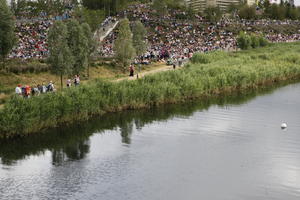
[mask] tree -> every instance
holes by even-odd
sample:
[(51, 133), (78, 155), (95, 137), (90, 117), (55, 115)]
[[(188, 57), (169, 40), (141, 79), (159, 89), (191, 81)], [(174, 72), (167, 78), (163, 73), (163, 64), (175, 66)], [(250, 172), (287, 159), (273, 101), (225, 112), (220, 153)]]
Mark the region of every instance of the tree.
[(269, 14), (270, 18), (275, 19), (281, 20), (285, 18), (285, 9), (284, 7), (279, 5), (279, 6), (276, 4), (272, 4), (270, 8), (270, 12)]
[(73, 19), (67, 21), (67, 25), (68, 35), (67, 39), (68, 45), (75, 59), (75, 62), (72, 70), (73, 74), (80, 74), (80, 72), (84, 71), (87, 66), (88, 62), (88, 54), (89, 50), (88, 47), (88, 40), (85, 35), (82, 27), (77, 20)]
[(72, 67), (74, 63), (74, 58), (68, 46), (67, 41), (68, 33), (66, 25), (65, 25), (60, 21), (56, 21), (49, 31), (48, 40), (50, 55), (48, 59), (48, 61), (51, 67), (53, 73), (60, 75), (61, 83), (61, 88), (63, 88), (63, 75), (67, 75), (71, 74), (72, 70)]
[(137, 22), (134, 22), (132, 30), (133, 36), (133, 45), (136, 51), (136, 55), (140, 56), (144, 54), (147, 49), (147, 45), (146, 38), (147, 31), (143, 24), (139, 21), (135, 21)]
[(153, 3), (153, 5), (152, 6), (155, 11), (156, 9), (156, 12), (160, 15), (165, 15), (167, 12), (167, 5), (165, 0), (154, 0)]
[(126, 18), (120, 21), (119, 29), (119, 32), (117, 38), (115, 42), (114, 49), (116, 53), (116, 57), (117, 61), (121, 64), (124, 71), (125, 73), (126, 67), (128, 67), (135, 55), (135, 50), (133, 46), (132, 37), (132, 33), (130, 29), (129, 22), (130, 21)]
[(8, 6), (6, 0), (0, 0), (0, 54), (2, 61), (2, 68), (4, 68), (5, 64), (5, 59), (6, 57), (12, 49), (13, 47), (16, 43), (16, 37), (14, 31), (15, 27), (15, 23), (13, 19), (13, 15), (12, 15), (11, 11)]
[(218, 7), (208, 7), (203, 11), (204, 13), (204, 15), (207, 20), (211, 22), (216, 22), (220, 20), (222, 16), (222, 12), (220, 8)]
[(87, 8), (93, 10), (101, 10), (105, 11), (105, 15), (114, 15), (118, 12), (126, 7), (126, 5), (131, 4), (129, 3), (136, 1), (134, 0), (82, 0), (82, 5)]
[(96, 31), (96, 30), (103, 21), (105, 17), (105, 12), (102, 10), (94, 10), (88, 9), (84, 7), (78, 7), (74, 10), (76, 11), (73, 13), (76, 19), (80, 21), (82, 23), (86, 22), (87, 23), (88, 23), (92, 31)]
[(165, 1), (166, 4), (168, 8), (175, 9), (184, 9), (186, 1), (184, 0), (162, 0), (160, 1)]
[(87, 75), (89, 78), (89, 67), (92, 53), (94, 52), (96, 48), (96, 44), (94, 40), (93, 35), (91, 31), (90, 26), (86, 23), (84, 23), (81, 25), (84, 32), (84, 34), (87, 39), (88, 43), (87, 42), (88, 46), (87, 44), (88, 52), (88, 56), (87, 71)]
[(256, 15), (256, 11), (254, 6), (252, 6), (244, 5), (239, 11), (238, 13), (240, 18), (245, 19), (254, 19)]
[(17, 8), (16, 0), (11, 0), (11, 5), (10, 6), (13, 13), (15, 13)]

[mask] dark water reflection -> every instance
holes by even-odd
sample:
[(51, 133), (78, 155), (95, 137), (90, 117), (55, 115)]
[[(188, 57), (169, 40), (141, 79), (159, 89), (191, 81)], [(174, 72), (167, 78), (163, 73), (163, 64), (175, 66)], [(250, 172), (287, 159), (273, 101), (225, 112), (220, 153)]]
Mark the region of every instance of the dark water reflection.
[(254, 98), (259, 95), (265, 95), (274, 91), (275, 87), (252, 91), (242, 95), (238, 93), (228, 96), (206, 100), (193, 102), (188, 102), (184, 104), (169, 105), (163, 106), (149, 110), (127, 111), (118, 113), (108, 114), (86, 122), (50, 130), (38, 135), (33, 135), (29, 137), (5, 141), (0, 141), (0, 157), (3, 165), (14, 165), (19, 160), (26, 159), (26, 156), (43, 154), (45, 151), (49, 150), (53, 153), (52, 157), (54, 165), (61, 164), (65, 161), (83, 159), (89, 151), (89, 137), (95, 133), (100, 133), (107, 130), (115, 130), (120, 127), (120, 132), (122, 143), (130, 145), (131, 140), (131, 136), (134, 127), (140, 131), (145, 125), (158, 121), (162, 121), (177, 117), (189, 117), (196, 111), (206, 110), (212, 105), (226, 106), (231, 105), (240, 105)]
[[(26, 138), (21, 138), (10, 141), (0, 141), (0, 199), (150, 199), (296, 199), (300, 199), (300, 130), (300, 84), (293, 84), (279, 88), (271, 88), (249, 92), (243, 95), (239, 94), (198, 102), (191, 102), (179, 105), (164, 106), (149, 110), (131, 111), (106, 115), (101, 117), (96, 117), (88, 122), (59, 128)], [(280, 128), (280, 123), (287, 119), (288, 127), (284, 132)]]

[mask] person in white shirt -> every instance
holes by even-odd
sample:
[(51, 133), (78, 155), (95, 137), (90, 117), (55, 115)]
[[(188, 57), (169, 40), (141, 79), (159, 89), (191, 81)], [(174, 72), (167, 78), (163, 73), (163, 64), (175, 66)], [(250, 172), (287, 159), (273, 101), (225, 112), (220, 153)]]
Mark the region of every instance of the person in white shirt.
[(17, 95), (22, 96), (22, 91), (20, 83), (15, 89), (16, 96)]

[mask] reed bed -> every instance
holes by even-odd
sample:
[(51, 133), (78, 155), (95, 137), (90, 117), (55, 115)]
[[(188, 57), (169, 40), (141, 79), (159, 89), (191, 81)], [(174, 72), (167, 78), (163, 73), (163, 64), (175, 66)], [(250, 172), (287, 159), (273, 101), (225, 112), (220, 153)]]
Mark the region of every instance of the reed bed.
[(5, 104), (4, 108), (0, 110), (0, 137), (7, 137), (22, 136), (38, 132), (46, 128), (52, 127), (85, 120), (95, 115), (100, 115), (109, 112), (115, 112), (127, 109), (134, 109), (157, 106), (161, 104), (182, 102), (191, 99), (198, 99), (205, 98), (219, 94), (239, 90), (243, 91), (249, 88), (255, 88), (281, 81), (300, 78), (300, 43), (285, 43), (283, 44), (274, 44), (267, 47), (244, 51), (227, 53), (219, 51), (206, 54), (196, 54), (192, 60), (184, 69), (159, 73), (142, 78), (135, 81), (122, 81), (116, 83), (98, 80), (88, 85), (83, 85), (79, 87), (67, 89), (62, 92), (55, 93), (51, 93), (28, 99), (13, 97)]

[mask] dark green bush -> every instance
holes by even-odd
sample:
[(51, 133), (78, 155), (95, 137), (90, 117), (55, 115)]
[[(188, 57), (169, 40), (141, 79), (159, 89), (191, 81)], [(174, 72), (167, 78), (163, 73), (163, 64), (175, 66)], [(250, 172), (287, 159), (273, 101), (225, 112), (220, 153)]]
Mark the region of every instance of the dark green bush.
[(251, 37), (251, 46), (252, 48), (256, 48), (260, 46), (260, 38), (256, 35), (252, 34)]
[(50, 68), (49, 67), (44, 61), (34, 60), (26, 60), (26, 61), (18, 59), (13, 59), (9, 61), (8, 62), (6, 67), (9, 72), (10, 72), (18, 74), (19, 73), (26, 73), (28, 72), (33, 73), (37, 73), (49, 71)]
[(259, 39), (259, 46), (264, 47), (268, 45), (269, 43), (267, 39), (262, 36), (260, 36)]
[(194, 63), (202, 63), (206, 64), (210, 62), (209, 61), (207, 57), (204, 53), (196, 53), (196, 55), (195, 53), (191, 59), (191, 62)]
[(245, 50), (250, 49), (251, 47), (251, 37), (245, 33), (244, 32), (240, 32), (240, 33), (237, 39), (237, 44), (240, 49)]

